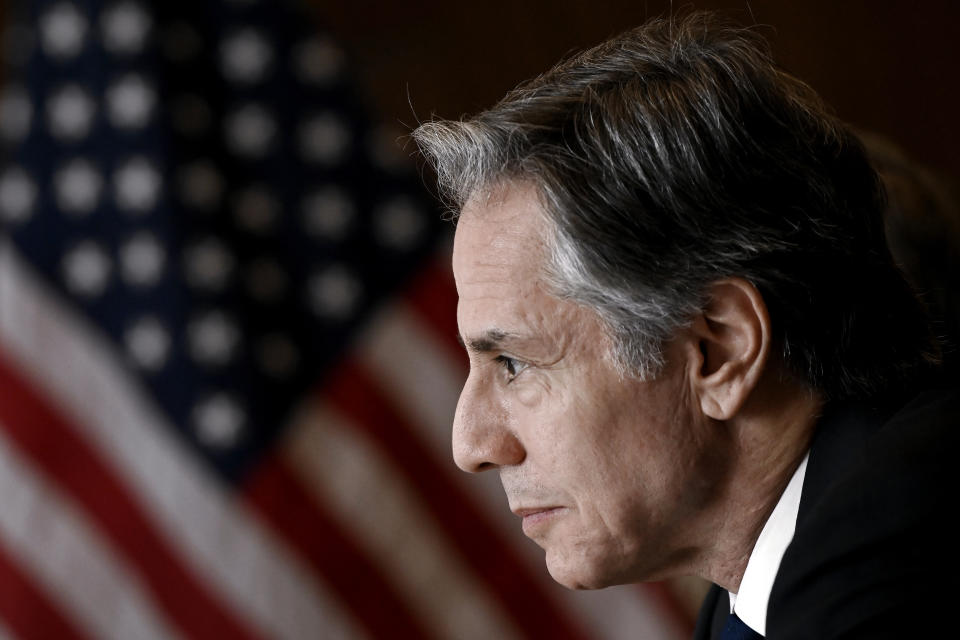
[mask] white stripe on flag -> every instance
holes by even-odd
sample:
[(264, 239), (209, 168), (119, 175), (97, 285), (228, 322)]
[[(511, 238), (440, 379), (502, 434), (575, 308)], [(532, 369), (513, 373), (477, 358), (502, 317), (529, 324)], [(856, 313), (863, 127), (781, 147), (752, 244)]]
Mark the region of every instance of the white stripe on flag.
[(27, 568), (61, 610), (91, 636), (107, 639), (172, 640), (177, 637), (162, 613), (154, 608), (147, 592), (136, 576), (129, 573), (121, 560), (113, 554), (110, 543), (103, 539), (72, 502), (32, 468), (7, 439), (0, 424), (0, 536), (13, 556)]
[(518, 635), (480, 586), (472, 580), (470, 570), (464, 566), (417, 497), (391, 462), (379, 453), (362, 433), (334, 410), (316, 401), (304, 406), (282, 448), (291, 466), (320, 503), (328, 506), (370, 557), (382, 567), (415, 612), (441, 638), (510, 640)]
[[(446, 351), (447, 347), (400, 302), (379, 315), (359, 342), (363, 350), (361, 356), (370, 371), (378, 375), (385, 391), (411, 419), (421, 438), (440, 460), (451, 460), (450, 427), (465, 372)], [(616, 640), (631, 638), (671, 638), (676, 636), (675, 624), (632, 584), (593, 592), (573, 592), (557, 586), (547, 574), (542, 550), (522, 536), (518, 520), (510, 513), (497, 475), (493, 473), (468, 475), (454, 473), (455, 481), (474, 497), (490, 520), (528, 563), (531, 574), (542, 579), (545, 591), (561, 599), (565, 608), (575, 613), (597, 639)]]
[(359, 628), (291, 554), (287, 546), (257, 520), (174, 434), (173, 429), (135, 382), (110, 344), (41, 282), (8, 243), (0, 242), (0, 343), (21, 371), (71, 415), (89, 443), (110, 461), (153, 518), (167, 539), (214, 589), (250, 625), (270, 637), (298, 639), (322, 633), (325, 638), (353, 640), (364, 636)]
[(448, 347), (432, 337), (432, 333), (403, 302), (397, 302), (376, 316), (359, 342), (362, 349), (362, 355), (371, 371), (380, 372), (391, 395), (398, 405), (424, 425), (424, 440), (447, 461), (451, 459), (451, 424), (459, 395), (464, 382), (466, 370), (464, 364), (458, 364), (448, 352)]

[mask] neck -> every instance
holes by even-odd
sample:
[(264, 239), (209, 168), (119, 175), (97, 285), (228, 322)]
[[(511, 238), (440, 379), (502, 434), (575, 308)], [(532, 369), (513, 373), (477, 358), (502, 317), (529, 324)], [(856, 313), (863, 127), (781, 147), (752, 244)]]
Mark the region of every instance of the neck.
[(793, 474), (807, 452), (823, 403), (822, 397), (796, 382), (773, 379), (759, 385), (740, 413), (727, 423), (730, 467), (725, 498), (721, 501), (713, 523), (714, 528), (703, 558), (700, 574), (731, 592), (738, 592), (743, 575), (757, 538)]

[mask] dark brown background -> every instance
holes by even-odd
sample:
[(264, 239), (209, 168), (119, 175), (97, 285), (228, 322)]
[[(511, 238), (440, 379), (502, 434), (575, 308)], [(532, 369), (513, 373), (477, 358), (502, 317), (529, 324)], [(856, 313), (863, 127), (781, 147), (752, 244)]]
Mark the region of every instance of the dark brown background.
[(743, 23), (760, 24), (781, 64), (816, 88), (846, 121), (888, 135), (918, 161), (957, 177), (960, 173), (960, 134), (955, 119), (960, 100), (957, 63), (960, 50), (960, 1), (942, 0), (920, 2), (869, 0), (738, 0), (673, 3), (660, 0), (615, 1), (610, 0), (453, 2), (430, 0), (409, 3), (392, 1), (324, 2), (312, 0), (321, 22), (333, 31), (347, 49), (369, 95), (387, 119), (408, 125), (431, 116), (455, 117), (490, 105), (518, 82), (544, 70), (569, 51), (586, 47), (655, 15), (691, 9), (725, 9)]

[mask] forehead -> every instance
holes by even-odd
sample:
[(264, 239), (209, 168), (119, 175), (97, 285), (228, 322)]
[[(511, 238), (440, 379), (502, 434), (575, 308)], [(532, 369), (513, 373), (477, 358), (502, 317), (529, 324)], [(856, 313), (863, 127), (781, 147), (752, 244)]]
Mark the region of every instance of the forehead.
[(547, 223), (538, 199), (536, 188), (527, 184), (506, 184), (491, 191), (474, 195), (463, 207), (458, 221), (454, 244), (453, 267), (458, 289), (462, 296), (465, 289), (482, 287), (486, 284), (503, 284), (510, 282), (529, 284), (539, 281), (546, 252)]
[(536, 188), (526, 184), (512, 184), (504, 187), (498, 192), (473, 198), (463, 207), (454, 242), (453, 267), (459, 299), (457, 313), (460, 334), (469, 351), (479, 352), (497, 350), (498, 345), (521, 355), (548, 360), (579, 348), (597, 349), (599, 345), (609, 346), (606, 332), (596, 312), (566, 299), (560, 299), (551, 293), (543, 277), (549, 247), (550, 225), (542, 208)]

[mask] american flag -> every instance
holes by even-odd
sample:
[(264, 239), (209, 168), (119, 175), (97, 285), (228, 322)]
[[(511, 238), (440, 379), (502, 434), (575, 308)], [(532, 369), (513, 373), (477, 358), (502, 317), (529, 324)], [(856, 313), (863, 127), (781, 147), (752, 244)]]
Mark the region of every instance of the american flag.
[(469, 478), (455, 471), (449, 456), (449, 423), (466, 367), (455, 339), (455, 294), (448, 270), (449, 234), (397, 140), (397, 130), (369, 118), (351, 83), (349, 60), (306, 7), (274, 0), (196, 0), (185, 2), (57, 0), (15, 4), (4, 15), (4, 83), (0, 98), (0, 638), (485, 638), (677, 638), (689, 624), (668, 587), (626, 587), (573, 595), (549, 581), (540, 551), (523, 539), (495, 478)]

